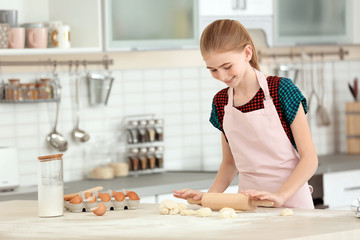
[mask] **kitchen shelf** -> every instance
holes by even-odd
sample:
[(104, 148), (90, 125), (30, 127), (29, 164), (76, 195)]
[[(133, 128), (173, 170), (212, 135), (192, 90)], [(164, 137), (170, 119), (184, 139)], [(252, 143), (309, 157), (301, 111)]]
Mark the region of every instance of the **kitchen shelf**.
[(10, 100), (0, 100), (0, 103), (3, 104), (3, 103), (6, 104), (18, 104), (35, 103), (42, 103), (57, 102), (61, 100), (59, 99), (40, 99), (42, 100), (36, 99), (38, 100), (26, 100), (22, 101)]
[(102, 53), (102, 48), (98, 48), (94, 47), (96, 48), (74, 48), (64, 49), (56, 48), (36, 49), (31, 48), (19, 49), (1, 49), (0, 52), (0, 56), (5, 55), (37, 55), (66, 54), (73, 54), (94, 53)]

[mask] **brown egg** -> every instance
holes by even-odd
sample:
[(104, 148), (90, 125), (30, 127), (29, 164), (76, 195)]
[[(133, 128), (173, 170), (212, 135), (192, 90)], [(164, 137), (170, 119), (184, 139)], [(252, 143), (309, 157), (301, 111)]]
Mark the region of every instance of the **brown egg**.
[(102, 201), (105, 202), (109, 202), (111, 199), (110, 194), (106, 193), (104, 193), (99, 196)]
[(129, 191), (128, 193), (127, 191), (127, 195), (130, 199), (131, 200), (139, 200), (139, 196), (134, 192), (133, 191)]
[(124, 201), (125, 197), (126, 197), (124, 193), (120, 192), (117, 192), (114, 196), (116, 201)]
[(73, 197), (70, 201), (70, 203), (75, 204), (80, 204), (82, 202), (82, 198), (80, 196), (77, 196)]
[(85, 197), (86, 199), (92, 196), (92, 194), (88, 192), (85, 192)]
[(105, 214), (106, 210), (106, 206), (102, 203), (100, 202), (98, 206), (96, 208), (92, 208), (91, 211), (98, 216), (101, 216)]

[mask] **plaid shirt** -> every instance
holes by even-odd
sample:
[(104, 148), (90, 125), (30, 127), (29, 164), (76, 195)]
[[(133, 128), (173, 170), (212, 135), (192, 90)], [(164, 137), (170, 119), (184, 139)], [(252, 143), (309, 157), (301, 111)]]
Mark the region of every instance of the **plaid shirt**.
[[(273, 76), (268, 76), (267, 79), (269, 91), (278, 114), (284, 130), (295, 149), (297, 149), (290, 127), (296, 115), (301, 102), (303, 106), (305, 113), (307, 113), (307, 103), (305, 98), (299, 90), (290, 79)], [(228, 101), (228, 87), (218, 92), (213, 99), (211, 116), (210, 117), (210, 122), (217, 128), (224, 133), (225, 137), (226, 137), (223, 127), (224, 108)], [(242, 106), (236, 107), (239, 110), (244, 113), (253, 111), (264, 108), (263, 100), (264, 98), (264, 93), (261, 87), (256, 94), (249, 102)]]

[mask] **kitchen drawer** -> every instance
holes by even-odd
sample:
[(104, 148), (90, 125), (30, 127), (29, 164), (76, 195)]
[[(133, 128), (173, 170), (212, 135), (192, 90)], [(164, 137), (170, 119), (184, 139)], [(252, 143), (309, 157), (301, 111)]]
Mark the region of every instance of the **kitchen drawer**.
[(350, 170), (352, 171), (347, 171), (331, 173), (327, 173), (323, 175), (324, 197), (324, 204), (329, 206), (331, 208), (337, 208), (346, 206), (350, 207), (351, 203), (358, 197), (360, 196), (360, 170)]

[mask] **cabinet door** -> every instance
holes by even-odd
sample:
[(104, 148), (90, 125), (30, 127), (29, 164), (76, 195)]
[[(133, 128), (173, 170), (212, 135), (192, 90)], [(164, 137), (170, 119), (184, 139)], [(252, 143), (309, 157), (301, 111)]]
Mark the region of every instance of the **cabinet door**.
[(223, 16), (221, 17), (230, 16), (269, 16), (273, 14), (273, 4), (272, 0), (199, 0), (199, 6), (200, 16)]
[(305, 0), (301, 1), (295, 0), (275, 0), (274, 18), (275, 20), (275, 40), (277, 45), (294, 45), (317, 44), (325, 43), (330, 44), (347, 43), (351, 43), (352, 27), (352, 17), (351, 0), (337, 1), (339, 0)]
[(197, 0), (140, 0), (105, 0), (105, 18), (107, 50), (124, 50), (135, 49), (158, 48), (177, 48), (189, 46), (194, 47), (197, 43), (198, 22), (197, 18), (198, 14), (198, 4)]
[(353, 170), (351, 171), (347, 171), (331, 173), (327, 173), (323, 175), (324, 197), (324, 204), (329, 206), (331, 208), (339, 208), (350, 209), (350, 205), (356, 198), (360, 196), (360, 170)]

